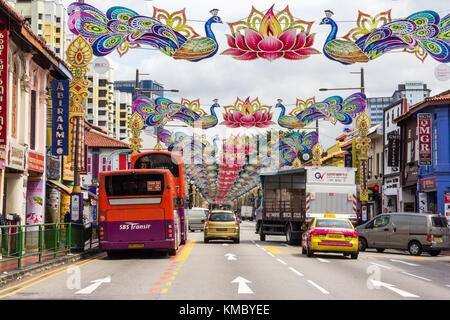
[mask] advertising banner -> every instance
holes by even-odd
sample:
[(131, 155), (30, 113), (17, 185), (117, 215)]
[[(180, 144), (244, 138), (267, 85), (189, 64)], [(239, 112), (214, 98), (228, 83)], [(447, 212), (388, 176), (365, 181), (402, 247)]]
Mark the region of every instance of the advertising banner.
[(418, 129), (419, 151), (419, 166), (430, 166), (432, 163), (432, 134), (431, 114), (427, 113), (419, 113), (417, 119), (418, 117)]
[(360, 177), (361, 173), (360, 168), (360, 162), (359, 155), (360, 151), (356, 148), (356, 138), (353, 138), (352, 153), (353, 167), (356, 168), (357, 168), (357, 170), (355, 174), (355, 182), (356, 184), (360, 184)]
[(444, 204), (445, 214), (450, 224), (450, 193), (446, 193), (445, 195)]
[[(29, 225), (44, 224), (43, 194), (43, 180), (34, 181), (29, 179), (27, 189), (26, 216), (26, 224)], [(33, 230), (27, 229), (29, 231)], [(36, 226), (36, 230), (38, 229)]]
[(65, 155), (69, 155), (69, 84), (69, 80), (54, 80), (52, 83), (52, 154), (56, 156)]
[(0, 33), (0, 145), (6, 145), (7, 141), (7, 98), (8, 90), (7, 86), (8, 82), (8, 46), (9, 32), (6, 30), (1, 30)]

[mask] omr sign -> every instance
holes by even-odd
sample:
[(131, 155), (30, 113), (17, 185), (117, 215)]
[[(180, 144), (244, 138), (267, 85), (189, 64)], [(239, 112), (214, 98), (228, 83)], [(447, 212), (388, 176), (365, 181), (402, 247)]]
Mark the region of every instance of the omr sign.
[(418, 116), (418, 132), (419, 132), (418, 136), (419, 144), (419, 166), (430, 166), (432, 163), (432, 131), (431, 118), (431, 114), (427, 113), (419, 113)]

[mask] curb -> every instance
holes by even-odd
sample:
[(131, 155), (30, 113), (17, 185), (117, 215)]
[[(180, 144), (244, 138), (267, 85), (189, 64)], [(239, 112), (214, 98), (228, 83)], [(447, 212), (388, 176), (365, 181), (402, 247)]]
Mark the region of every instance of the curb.
[(19, 280), (23, 278), (32, 276), (34, 274), (44, 271), (46, 271), (59, 266), (72, 263), (100, 254), (101, 252), (99, 248), (95, 248), (79, 253), (74, 253), (70, 254), (40, 263), (35, 264), (25, 267), (21, 269), (17, 269), (9, 271), (5, 274), (0, 274), (0, 288), (5, 286), (12, 282)]

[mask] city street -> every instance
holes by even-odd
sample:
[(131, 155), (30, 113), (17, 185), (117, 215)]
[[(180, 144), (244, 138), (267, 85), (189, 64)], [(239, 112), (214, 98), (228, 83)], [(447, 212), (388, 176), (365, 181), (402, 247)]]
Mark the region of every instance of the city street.
[(416, 258), (405, 252), (387, 251), (381, 254), (372, 249), (361, 253), (356, 261), (336, 254), (316, 254), (312, 259), (301, 254), (301, 247), (286, 245), (284, 237), (268, 236), (264, 243), (255, 232), (255, 222), (244, 221), (241, 225), (241, 244), (224, 241), (213, 241), (205, 245), (202, 232), (190, 232), (187, 244), (173, 258), (162, 253), (133, 253), (110, 259), (103, 253), (91, 259), (80, 261), (75, 264), (25, 278), (0, 290), (0, 299), (31, 299), (114, 300), (207, 300), (312, 300), (396, 300), (400, 299), (437, 300), (450, 298), (450, 256), (432, 257), (426, 254)]

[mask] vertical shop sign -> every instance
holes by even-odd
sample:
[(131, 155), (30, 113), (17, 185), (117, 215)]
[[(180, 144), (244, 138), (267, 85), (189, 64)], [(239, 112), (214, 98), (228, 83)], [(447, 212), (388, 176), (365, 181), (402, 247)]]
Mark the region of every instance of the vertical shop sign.
[(360, 150), (356, 148), (357, 141), (356, 138), (353, 138), (352, 153), (353, 167), (356, 168), (357, 168), (357, 170), (355, 174), (355, 182), (356, 184), (360, 184), (361, 171), (360, 168), (360, 160), (359, 158)]
[(57, 156), (64, 155), (68, 155), (69, 149), (69, 80), (54, 80), (52, 84), (52, 154)]
[(399, 133), (395, 132), (392, 132), (388, 133), (388, 167), (399, 167), (400, 155), (400, 137)]
[(7, 96), (8, 90), (7, 86), (8, 80), (8, 46), (9, 32), (6, 30), (1, 30), (0, 33), (0, 145), (6, 145), (7, 141)]
[(431, 118), (431, 114), (427, 113), (418, 113), (418, 128), (419, 136), (418, 134), (419, 146), (419, 166), (430, 166), (432, 163), (432, 137)]
[(445, 195), (444, 204), (445, 215), (447, 218), (450, 225), (450, 193), (446, 193)]

